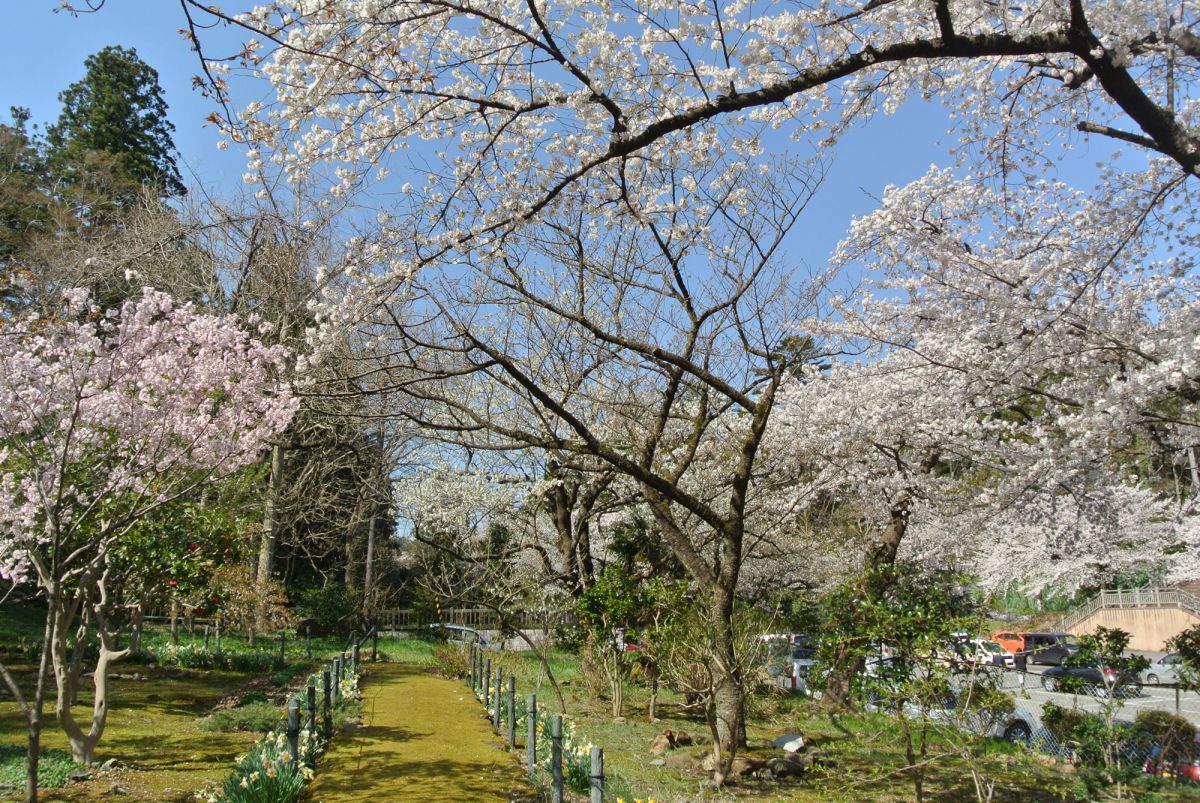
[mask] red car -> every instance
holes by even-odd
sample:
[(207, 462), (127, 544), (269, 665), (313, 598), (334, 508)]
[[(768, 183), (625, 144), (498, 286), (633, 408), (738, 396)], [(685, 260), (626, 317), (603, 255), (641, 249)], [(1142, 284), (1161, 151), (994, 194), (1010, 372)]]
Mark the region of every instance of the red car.
[(1200, 783), (1200, 734), (1196, 734), (1194, 741), (1193, 749), (1189, 755), (1181, 756), (1182, 760), (1175, 762), (1166, 761), (1162, 757), (1162, 749), (1160, 745), (1154, 745), (1150, 756), (1145, 762), (1143, 768), (1144, 773), (1166, 778), (1171, 778)]

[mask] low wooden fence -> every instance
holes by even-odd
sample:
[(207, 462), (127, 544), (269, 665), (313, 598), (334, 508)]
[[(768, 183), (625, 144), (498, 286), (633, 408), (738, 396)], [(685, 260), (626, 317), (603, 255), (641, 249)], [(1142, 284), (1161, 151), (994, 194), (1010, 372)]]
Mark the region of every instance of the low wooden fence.
[(574, 744), (573, 732), (560, 714), (545, 715), (540, 712), (536, 694), (529, 694), (525, 700), (519, 700), (515, 677), (504, 677), (500, 667), (493, 668), (491, 652), (471, 644), (468, 652), (469, 672), (466, 681), (488, 714), (493, 726), (505, 739), (510, 749), (517, 749), (519, 736), (523, 738), (528, 774), (531, 782), (549, 791), (551, 803), (563, 803), (564, 794), (569, 786), (574, 793), (588, 793), (590, 803), (603, 803), (606, 791), (603, 749), (599, 746)]
[(442, 610), (439, 618), (438, 612), (412, 609), (390, 609), (379, 612), (374, 618), (375, 625), (382, 630), (417, 630), (433, 624), (449, 624), (469, 627), (479, 630), (500, 630), (503, 617), (503, 626), (515, 629), (552, 629), (559, 626), (576, 624), (576, 620), (573, 614), (566, 612), (549, 613), (530, 611), (507, 613), (502, 617), (493, 610), (479, 608), (451, 608)]

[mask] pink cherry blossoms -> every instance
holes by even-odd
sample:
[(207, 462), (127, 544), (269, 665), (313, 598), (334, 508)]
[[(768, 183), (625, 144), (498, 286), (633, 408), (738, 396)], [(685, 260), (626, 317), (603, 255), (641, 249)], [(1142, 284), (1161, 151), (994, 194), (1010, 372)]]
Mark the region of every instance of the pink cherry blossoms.
[[(141, 298), (126, 302), (120, 310), (102, 311), (89, 305), (85, 291), (69, 291), (62, 319), (47, 322), (30, 318), (0, 322), (0, 578), (16, 583), (33, 570), (44, 584), (54, 575), (97, 559), (98, 544), (152, 507), (187, 492), (214, 475), (226, 473), (255, 459), (265, 442), (286, 427), (299, 402), (281, 379), (288, 355), (284, 347), (269, 347), (251, 337), (231, 319), (201, 313), (190, 304), (177, 306), (167, 294), (148, 290)], [(60, 543), (57, 569), (51, 569), (40, 547)]]

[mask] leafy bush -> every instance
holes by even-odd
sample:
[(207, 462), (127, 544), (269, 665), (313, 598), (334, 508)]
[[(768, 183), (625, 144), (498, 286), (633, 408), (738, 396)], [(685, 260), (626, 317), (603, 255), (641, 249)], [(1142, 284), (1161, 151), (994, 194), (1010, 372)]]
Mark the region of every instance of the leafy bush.
[(311, 623), (313, 635), (334, 634), (344, 636), (352, 631), (361, 609), (361, 599), (359, 594), (343, 585), (334, 583), (322, 588), (311, 588), (302, 592), (296, 606), (296, 611), (306, 624)]
[(432, 651), (433, 662), (432, 667), (433, 673), (441, 677), (452, 679), (459, 679), (469, 674), (470, 670), (468, 649), (460, 645), (442, 644), (434, 647)]
[(1146, 746), (1156, 745), (1160, 748), (1162, 760), (1171, 763), (1190, 759), (1196, 749), (1195, 740), (1197, 729), (1188, 720), (1167, 711), (1146, 709), (1138, 712), (1134, 727), (1134, 737)]
[[(1043, 707), (1042, 723), (1064, 746), (1068, 748), (1080, 763), (1091, 766), (1103, 765), (1106, 747), (1110, 738), (1105, 720), (1099, 715), (1073, 709), (1067, 709), (1048, 701)], [(1116, 725), (1115, 741), (1122, 741), (1132, 734), (1132, 727), (1125, 725)]]
[(249, 692), (239, 698), (238, 707), (249, 705), (253, 703), (259, 703), (266, 702), (268, 698), (263, 692)]
[(280, 722), (280, 709), (267, 701), (255, 701), (247, 703), (243, 702), (239, 707), (219, 710), (201, 720), (200, 726), (203, 730), (221, 732), (250, 732), (267, 733)]
[[(39, 788), (58, 788), (67, 785), (69, 774), (75, 767), (69, 753), (51, 749), (43, 749), (39, 756), (38, 775)], [(10, 785), (20, 788), (25, 784), (27, 765), (27, 755), (25, 746), (0, 744), (0, 786)]]

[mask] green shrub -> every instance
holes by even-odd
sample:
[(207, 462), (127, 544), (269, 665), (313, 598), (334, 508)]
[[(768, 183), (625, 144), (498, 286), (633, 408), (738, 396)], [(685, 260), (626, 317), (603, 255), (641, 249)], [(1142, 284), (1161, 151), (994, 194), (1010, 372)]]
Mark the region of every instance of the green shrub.
[(279, 724), (281, 713), (279, 708), (266, 701), (253, 701), (234, 708), (219, 710), (201, 720), (200, 727), (206, 731), (229, 732), (233, 731), (267, 733)]
[(358, 620), (361, 607), (361, 596), (355, 591), (340, 584), (332, 583), (323, 588), (312, 588), (301, 593), (296, 605), (296, 612), (302, 619), (311, 624), (313, 635), (337, 634), (344, 637), (353, 630)]
[[(1099, 715), (1073, 709), (1067, 709), (1048, 701), (1043, 707), (1042, 723), (1058, 740), (1074, 754), (1080, 763), (1089, 766), (1101, 766), (1104, 762), (1105, 750), (1109, 737), (1104, 719)], [(1131, 726), (1121, 724), (1114, 727), (1113, 742), (1119, 744), (1134, 733)]]
[(470, 670), (468, 649), (464, 646), (447, 644), (441, 644), (433, 647), (432, 654), (433, 661), (432, 666), (433, 673), (441, 677), (452, 679), (459, 679), (469, 674)]
[[(40, 751), (38, 770), (38, 785), (43, 788), (58, 788), (67, 785), (69, 774), (75, 767), (69, 753), (51, 749), (44, 749)], [(24, 786), (27, 767), (27, 755), (25, 746), (0, 744), (0, 786), (10, 785), (20, 788)]]
[(263, 692), (248, 692), (239, 699), (238, 705), (239, 707), (248, 705), (254, 703), (258, 703), (267, 702), (268, 698)]

